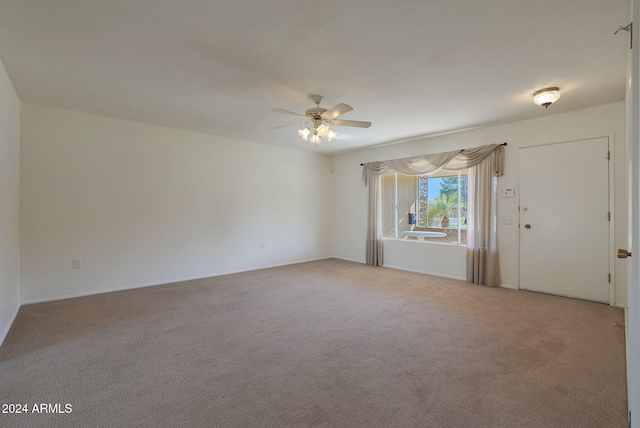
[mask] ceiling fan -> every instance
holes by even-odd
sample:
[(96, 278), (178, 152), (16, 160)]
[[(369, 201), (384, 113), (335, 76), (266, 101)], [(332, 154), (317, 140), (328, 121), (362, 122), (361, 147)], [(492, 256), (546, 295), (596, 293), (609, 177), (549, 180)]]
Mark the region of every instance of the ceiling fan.
[(371, 127), (371, 122), (350, 120), (335, 119), (341, 115), (354, 109), (351, 106), (341, 103), (330, 109), (319, 107), (324, 98), (319, 95), (311, 94), (310, 98), (317, 106), (306, 110), (304, 114), (297, 113), (282, 109), (272, 109), (272, 111), (294, 115), (306, 120), (304, 121), (272, 128), (273, 129), (289, 126), (307, 124), (306, 128), (297, 130), (304, 141), (310, 140), (315, 146), (321, 142), (321, 138), (326, 136), (329, 142), (338, 134), (327, 125), (348, 126), (366, 128)]

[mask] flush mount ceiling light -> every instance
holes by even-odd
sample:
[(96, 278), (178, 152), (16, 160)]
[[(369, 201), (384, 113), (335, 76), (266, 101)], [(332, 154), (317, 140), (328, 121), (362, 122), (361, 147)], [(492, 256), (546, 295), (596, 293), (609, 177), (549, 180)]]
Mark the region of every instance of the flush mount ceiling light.
[[(321, 108), (320, 103), (324, 100), (322, 96), (312, 94), (310, 97), (317, 106), (306, 110), (305, 114), (300, 114), (281, 109), (272, 109), (273, 111), (298, 116), (306, 121), (283, 126), (306, 124), (310, 126), (298, 130), (298, 134), (303, 140), (312, 142), (315, 145), (321, 143), (323, 137), (327, 137), (327, 140), (330, 141), (337, 136), (337, 132), (332, 130), (329, 125), (358, 127), (367, 128), (371, 126), (371, 122), (349, 120), (335, 119), (339, 116), (352, 110), (351, 106), (341, 103), (330, 109)], [(271, 129), (283, 127), (279, 126)]]
[(535, 104), (542, 106), (546, 108), (554, 102), (560, 98), (560, 92), (558, 87), (549, 87), (536, 91), (534, 94), (533, 100)]

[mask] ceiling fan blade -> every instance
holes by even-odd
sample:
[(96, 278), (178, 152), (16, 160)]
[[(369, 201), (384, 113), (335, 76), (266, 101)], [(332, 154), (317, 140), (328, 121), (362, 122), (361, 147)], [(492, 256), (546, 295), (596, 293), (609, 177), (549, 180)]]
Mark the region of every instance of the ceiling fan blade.
[(275, 108), (271, 111), (282, 113), (293, 115), (303, 118), (306, 118), (306, 116), (302, 114), (297, 113), (282, 109), (278, 108)]
[(333, 125), (340, 126), (348, 126), (366, 128), (370, 127), (372, 123), (371, 122), (363, 121), (345, 120), (335, 119), (333, 120), (329, 120), (329, 123)]
[(354, 109), (350, 106), (346, 104), (342, 103), (339, 104), (321, 114), (321, 117), (325, 120), (330, 120), (340, 115), (350, 111)]
[(284, 125), (273, 127), (269, 129), (275, 129), (292, 126), (297, 125), (308, 124), (308, 122), (298, 122), (296, 123), (295, 123)]

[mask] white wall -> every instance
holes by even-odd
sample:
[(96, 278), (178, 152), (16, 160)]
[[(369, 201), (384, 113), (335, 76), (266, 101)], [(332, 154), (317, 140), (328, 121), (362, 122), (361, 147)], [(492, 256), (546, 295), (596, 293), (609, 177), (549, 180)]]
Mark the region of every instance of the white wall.
[[(577, 140), (603, 136), (611, 136), (614, 144), (614, 157), (612, 165), (615, 169), (614, 185), (615, 204), (614, 208), (615, 248), (625, 248), (628, 238), (627, 162), (625, 108), (624, 101), (578, 111), (546, 116), (541, 118), (428, 138), (335, 156), (333, 160), (334, 169), (334, 243), (333, 252), (335, 257), (362, 262), (365, 258), (366, 214), (366, 190), (361, 180), (362, 168), (359, 163), (454, 150), (495, 143), (507, 142), (505, 174), (499, 179), (498, 188), (514, 187), (518, 196), (517, 152), (519, 147)], [(465, 279), (465, 247), (454, 247), (444, 252), (442, 245), (426, 243), (407, 244), (385, 241), (385, 266)], [(508, 216), (514, 218), (514, 225), (499, 224), (500, 267), (503, 286), (518, 288), (519, 264), (518, 198), (498, 198), (499, 217)], [(621, 306), (626, 303), (627, 272), (625, 263), (615, 259), (615, 304)], [(442, 257), (446, 254), (448, 262), (443, 264)]]
[(20, 307), (20, 202), (20, 174), (19, 170), (20, 140), (20, 101), (2, 63), (0, 61), (0, 343), (1, 345)]
[[(221, 274), (332, 256), (364, 263), (366, 191), (361, 180), (361, 162), (389, 159), (507, 141), (506, 171), (498, 186), (517, 188), (517, 147), (611, 135), (615, 145), (615, 204), (614, 211), (616, 248), (627, 242), (627, 171), (624, 102), (536, 119), (424, 139), (336, 156), (332, 159), (322, 155), (36, 105), (23, 102), (21, 116), (21, 241), (14, 239), (13, 249), (21, 248), (21, 275), (12, 274), (21, 285), (23, 303), (73, 296)], [(464, 279), (465, 247), (420, 243), (392, 243), (386, 246), (385, 260), (387, 266)], [(518, 287), (518, 229), (501, 224), (499, 230), (503, 286)], [(616, 304), (625, 304), (627, 277), (625, 264), (615, 261)], [(517, 225), (517, 199), (499, 199), (499, 216), (511, 216)], [(72, 259), (82, 259), (82, 269), (72, 269)], [(243, 161), (246, 166), (241, 169), (233, 168), (232, 164)]]
[[(23, 102), (21, 114), (21, 282), (22, 302), (26, 303), (223, 274), (331, 256), (332, 222), (330, 157), (317, 154), (37, 105)], [(82, 269), (72, 269), (72, 259), (81, 259)]]

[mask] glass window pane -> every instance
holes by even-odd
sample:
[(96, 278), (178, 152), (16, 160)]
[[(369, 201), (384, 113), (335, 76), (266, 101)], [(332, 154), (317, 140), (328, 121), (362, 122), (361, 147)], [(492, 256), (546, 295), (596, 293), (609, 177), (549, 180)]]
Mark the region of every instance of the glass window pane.
[[(413, 177), (397, 174), (397, 183), (393, 176), (383, 177), (382, 191), (383, 195), (383, 232), (385, 237), (395, 237), (396, 231), (400, 232), (399, 239), (417, 239), (437, 242), (466, 243), (467, 205), (467, 180), (466, 171), (459, 175), (448, 173), (437, 176), (427, 176)], [(402, 234), (403, 231), (429, 231), (447, 233), (447, 237), (434, 237)], [(415, 212), (415, 224), (412, 219)]]

